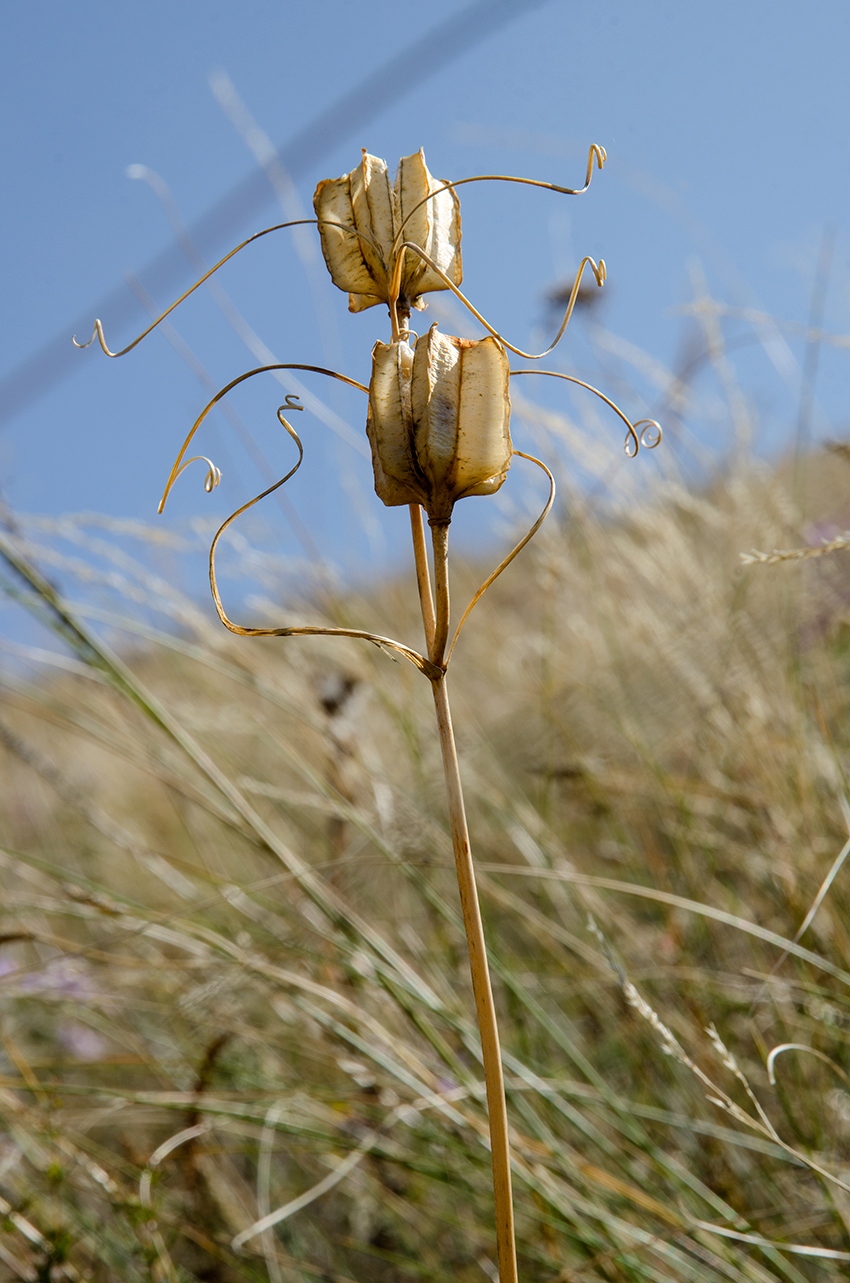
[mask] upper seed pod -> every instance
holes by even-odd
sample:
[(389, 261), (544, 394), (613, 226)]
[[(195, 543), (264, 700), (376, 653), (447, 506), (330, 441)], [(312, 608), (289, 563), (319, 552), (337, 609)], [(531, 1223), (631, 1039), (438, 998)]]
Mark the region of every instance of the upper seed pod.
[(505, 351), (492, 336), (477, 342), (439, 334), (436, 325), (411, 348), (407, 342), (375, 343), (367, 428), (372, 451), (376, 493), (387, 506), (421, 503), (432, 521), (449, 521), (455, 501), (468, 496), (492, 494), (501, 487), (510, 466), (512, 449), (509, 430), (510, 404), (508, 391), (509, 369)]
[[(314, 196), (323, 253), (334, 284), (349, 294), (349, 310), (356, 312), (382, 302), (389, 303), (389, 290), (396, 258), (393, 247), (396, 239), (415, 243), (436, 263), (456, 286), (462, 281), (460, 246), (461, 232), (459, 202), (453, 189), (438, 190), (442, 185), (429, 174), (422, 151), (401, 159), (393, 187), (390, 183), (386, 162), (364, 151), (362, 163), (348, 175), (320, 182)], [(443, 280), (412, 251), (405, 251), (397, 302), (402, 309), (425, 308), (422, 293), (449, 288)]]

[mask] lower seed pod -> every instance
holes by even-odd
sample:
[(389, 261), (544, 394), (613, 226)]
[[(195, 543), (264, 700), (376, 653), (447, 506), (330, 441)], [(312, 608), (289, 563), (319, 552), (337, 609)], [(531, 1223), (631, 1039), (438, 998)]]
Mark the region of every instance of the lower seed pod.
[(432, 522), (449, 522), (454, 503), (465, 496), (491, 494), (500, 488), (509, 470), (512, 450), (510, 436), (509, 370), (506, 352), (492, 336), (477, 342), (440, 334), (436, 325), (412, 347), (404, 340), (387, 344), (379, 342), (374, 347), (367, 430), (372, 452), (376, 494), (387, 506), (421, 503)]

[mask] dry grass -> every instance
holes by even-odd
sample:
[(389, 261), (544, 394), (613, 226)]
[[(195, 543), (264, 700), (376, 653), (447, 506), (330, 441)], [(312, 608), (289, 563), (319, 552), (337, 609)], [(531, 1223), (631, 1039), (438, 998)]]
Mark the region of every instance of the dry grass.
[[(6, 673), (0, 703), (0, 996), (0, 1279), (469, 1281), (493, 1275), (490, 1177), (480, 1068), (428, 686), (413, 669), (352, 641), (233, 641), (175, 593), (169, 608), (180, 630), (155, 634), (142, 604), (161, 590), (105, 542), (115, 606), (132, 640), (117, 670), (76, 637), (77, 652), (97, 664), (36, 682)], [(741, 461), (712, 487), (690, 488), (671, 473), (649, 499), (638, 490), (649, 473), (625, 473), (604, 516), (575, 497), (477, 609), (454, 660), (455, 713), (502, 1027), (512, 1124), (521, 1279), (529, 1282), (842, 1280), (850, 1262), (850, 921), (846, 871), (838, 874), (799, 944), (794, 939), (848, 835), (848, 562), (844, 554), (796, 566), (740, 568), (740, 551), (801, 543), (800, 480)], [(369, 600), (326, 603), (329, 623), (356, 623), (414, 641), (414, 600), (407, 585)], [(808, 518), (850, 528), (840, 461), (810, 460)], [(261, 1217), (317, 1189), (274, 1227), (234, 1245)], [(592, 455), (566, 422), (528, 412), (532, 422)], [(23, 536), (37, 560), (51, 532), (28, 527)], [(456, 600), (475, 584), (472, 571), (459, 571)]]

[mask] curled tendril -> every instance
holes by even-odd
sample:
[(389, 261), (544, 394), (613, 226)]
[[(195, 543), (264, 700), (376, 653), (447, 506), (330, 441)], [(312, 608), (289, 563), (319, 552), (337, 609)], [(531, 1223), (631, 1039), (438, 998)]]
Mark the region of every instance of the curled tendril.
[(397, 313), (397, 301), (400, 284), (404, 251), (409, 250), (415, 253), (444, 281), (446, 286), (501, 345), (524, 359), (538, 360), (548, 355), (561, 340), (573, 313), (585, 267), (590, 266), (597, 284), (601, 289), (607, 277), (607, 270), (604, 260), (600, 259), (598, 265), (590, 255), (583, 258), (577, 272), (563, 320), (554, 340), (543, 352), (535, 354), (526, 352), (508, 342), (478, 311), (470, 301), (431, 257), (414, 242), (404, 242), (396, 259), (390, 291), (390, 310), (394, 331), (398, 330)]
[[(299, 468), (303, 459), (303, 448), (300, 438), (283, 413), (287, 410), (303, 410), (295, 394), (287, 394), (286, 403), (277, 409), (278, 420), (297, 445), (299, 457), (295, 465), (284, 477), (232, 513), (216, 532), (211, 545), (209, 557), (209, 575), (214, 604), (221, 621), (230, 631), (242, 636), (291, 636), (304, 635), (345, 636), (367, 640), (384, 650), (397, 652), (409, 660), (431, 680), (439, 680), (443, 671), (416, 651), (393, 639), (362, 630), (313, 626), (271, 629), (245, 628), (229, 619), (223, 607), (217, 585), (215, 571), (215, 555), (218, 544), (225, 531), (240, 515), (285, 484)], [(294, 369), (323, 374), (368, 393), (366, 386), (337, 372), (314, 366), (290, 363), (276, 363), (250, 371), (231, 381), (209, 402), (193, 425), (179, 453), (167, 482), (158, 510), (162, 512), (172, 487), (184, 468), (199, 458), (203, 458), (220, 478), (220, 473), (203, 455), (184, 460), (190, 441), (212, 408), (234, 387), (258, 374), (281, 369)]]
[(633, 430), (642, 429), (639, 435), (639, 443), (646, 449), (655, 449), (660, 443), (663, 435), (661, 426), (654, 420), (647, 420), (637, 421), (633, 426)]
[(549, 496), (541, 513), (532, 526), (478, 589), (467, 606), (456, 628), (449, 647), (444, 667), (447, 668), (453, 651), (465, 622), (478, 602), (487, 590), (535, 535), (548, 515), (553, 505), (556, 487), (554, 477), (550, 470), (542, 461), (531, 455), (519, 450), (513, 450), (512, 455), (523, 458), (535, 464), (545, 472), (549, 480), (550, 486)]
[(642, 446), (646, 449), (655, 449), (660, 443), (664, 434), (660, 425), (656, 420), (646, 419), (632, 423), (621, 409), (606, 395), (588, 383), (576, 377), (553, 371), (536, 369), (510, 370), (511, 377), (528, 374), (541, 375), (558, 378), (574, 383), (592, 392), (606, 403), (620, 418), (626, 425), (627, 431), (624, 447), (627, 457), (634, 457)]
[[(238, 385), (259, 374), (276, 370), (291, 369), (318, 373), (331, 377), (367, 393), (369, 389), (364, 385), (334, 371), (310, 365), (290, 363), (275, 363), (254, 369), (239, 376), (219, 391), (207, 404), (196, 420), (187, 436), (172, 468), (157, 510), (160, 515), (163, 511), (172, 487), (184, 466), (183, 459), (196, 432), (208, 414), (223, 397)], [(302, 405), (293, 405), (287, 396), (287, 404), (280, 409), (304, 409)]]
[(393, 639), (362, 630), (316, 626), (269, 628), (255, 628), (245, 627), (232, 621), (225, 611), (218, 589), (215, 570), (216, 551), (221, 537), (236, 519), (253, 506), (285, 484), (301, 466), (304, 452), (300, 438), (282, 412), (288, 408), (304, 409), (303, 407), (283, 405), (277, 409), (278, 420), (294, 441), (298, 450), (298, 461), (281, 479), (241, 506), (222, 523), (212, 541), (209, 554), (209, 579), (215, 607), (220, 620), (228, 630), (239, 636), (250, 637), (273, 636), (345, 636), (369, 641), (381, 649), (396, 652), (408, 659), (431, 680), (439, 680), (443, 670), (416, 651)]
[(202, 455), (198, 455), (185, 460), (174, 475), (172, 483), (194, 462), (201, 461), (208, 465), (208, 470), (204, 482), (204, 489), (206, 493), (211, 493), (220, 483), (222, 474), (220, 469), (207, 457)]
[(226, 263), (249, 244), (275, 231), (302, 225), (333, 226), (354, 235), (370, 244), (380, 257), (380, 250), (370, 236), (349, 225), (339, 223), (334, 220), (319, 220), (314, 218), (294, 220), (271, 226), (254, 234), (238, 245), (201, 277), (129, 344), (119, 351), (111, 351), (106, 342), (102, 322), (96, 318), (91, 338), (83, 343), (77, 341), (76, 336), (72, 336), (72, 343), (79, 349), (87, 349), (97, 338), (103, 352), (109, 357), (114, 358), (120, 357), (131, 351), (177, 307)]
[(508, 182), (537, 187), (568, 195), (580, 195), (587, 191), (591, 181), (595, 161), (600, 172), (607, 158), (606, 148), (594, 143), (589, 150), (585, 184), (581, 189), (573, 189), (543, 181), (504, 175), (478, 175), (451, 182), (443, 183), (416, 204), (407, 214), (400, 225), (393, 247), (393, 254), (397, 254), (400, 250), (404, 226), (418, 209), (443, 191), (452, 190), (461, 185), (474, 182), (493, 181)]

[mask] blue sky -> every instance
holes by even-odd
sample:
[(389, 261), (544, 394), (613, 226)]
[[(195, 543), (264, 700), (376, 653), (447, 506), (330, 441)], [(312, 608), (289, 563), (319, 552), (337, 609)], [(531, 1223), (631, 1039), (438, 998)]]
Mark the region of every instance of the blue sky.
[[(645, 368), (681, 362), (686, 336), (680, 308), (691, 299), (697, 263), (715, 297), (732, 307), (769, 312), (785, 322), (766, 345), (743, 319), (723, 323), (740, 344), (733, 359), (757, 421), (756, 445), (777, 450), (792, 437), (798, 419), (805, 340), (792, 328), (808, 319), (819, 254), (832, 245), (823, 323), (834, 334), (848, 334), (848, 61), (850, 9), (844, 0), (715, 0), (708, 6), (681, 0), (556, 0), (525, 6), (518, 0), (515, 15), (424, 79), (397, 69), (372, 120), (316, 149), (294, 186), (308, 214), (316, 182), (354, 168), (361, 146), (394, 162), (420, 146), (440, 178), (501, 171), (579, 185), (592, 141), (608, 149), (608, 165), (581, 199), (490, 184), (463, 188), (465, 289), (483, 313), (520, 345), (541, 341), (554, 322), (544, 298), (587, 254), (605, 258), (610, 276), (599, 318), (627, 352), (639, 347), (650, 359), (643, 371), (594, 342), (585, 322), (577, 320), (558, 352), (558, 367), (613, 386), (631, 414), (654, 413), (659, 399)], [(257, 165), (220, 101), (226, 84), (277, 147), (375, 69), (465, 6), (451, 0), (404, 8), (387, 0), (331, 0), (310, 5), (265, 0), (63, 4), (32, 0), (5, 8), (0, 67), (2, 114), (2, 378), (170, 243), (172, 233), (152, 186), (125, 176), (129, 165), (150, 167), (168, 185), (183, 219), (191, 224)], [(92, 349), (78, 354), (79, 370), (0, 426), (0, 483), (5, 501), (21, 512), (93, 511), (153, 521), (162, 484), (186, 430), (208, 397), (195, 372), (162, 333), (117, 362)], [(279, 233), (244, 251), (219, 276), (232, 302), (277, 359), (330, 365), (367, 382), (372, 344), (388, 332), (380, 308), (352, 318), (343, 295), (301, 261), (289, 233)], [(308, 461), (290, 488), (291, 501), (324, 556), (339, 565), (386, 566), (404, 533), (398, 512), (379, 512), (362, 447), (363, 397), (310, 383), (355, 437), (353, 447), (309, 414), (298, 415)], [(222, 418), (202, 442), (226, 474), (220, 490), (207, 497), (199, 474), (182, 479), (167, 520), (220, 519), (263, 485), (263, 477)], [(204, 289), (172, 318), (181, 341), (218, 386), (257, 363)], [(850, 426), (848, 350), (830, 345), (821, 350), (813, 431), (838, 436)], [(261, 378), (234, 404), (274, 469), (285, 471), (291, 457), (274, 419), (281, 388)], [(729, 447), (729, 425), (720, 410), (690, 425), (718, 458)], [(243, 222), (234, 240), (280, 218), (271, 198)], [(306, 555), (282, 513), (277, 541), (283, 555)], [(192, 277), (186, 272), (154, 300), (163, 307)], [(610, 421), (611, 460), (620, 460), (622, 433)], [(557, 389), (533, 389), (543, 403), (558, 406)], [(465, 520), (471, 531), (483, 520), (475, 499)], [(653, 475), (652, 454), (635, 463)]]

